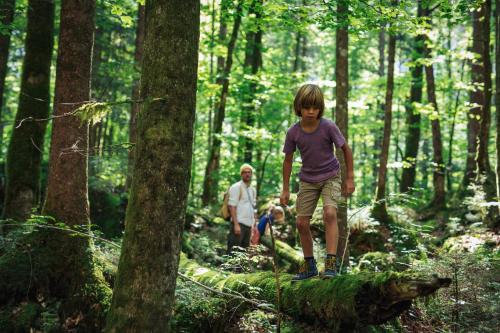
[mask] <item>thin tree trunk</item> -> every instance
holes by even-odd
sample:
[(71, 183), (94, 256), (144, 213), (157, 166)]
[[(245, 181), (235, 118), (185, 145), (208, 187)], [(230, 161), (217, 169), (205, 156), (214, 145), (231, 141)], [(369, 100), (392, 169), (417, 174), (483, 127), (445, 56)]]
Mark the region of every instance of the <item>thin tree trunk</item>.
[[(304, 59), (306, 52), (306, 32), (297, 31), (296, 37), (296, 41), (294, 59), (292, 70), (292, 74), (298, 79), (297, 71), (301, 70), (301, 72), (305, 72), (305, 63)], [(299, 189), (299, 180), (297, 175), (292, 175), (290, 180), (291, 184), (292, 192), (297, 193)], [(296, 116), (295, 115), (294, 109), (292, 104), (290, 104), (290, 111), (288, 121), (289, 127), (293, 123)], [(291, 93), (295, 93), (294, 92), (295, 86)]]
[(394, 66), (395, 60), (396, 38), (392, 32), (389, 36), (388, 51), (388, 61), (387, 82), (385, 100), (384, 125), (382, 147), (379, 162), (379, 170), (375, 203), (372, 211), (372, 215), (381, 222), (386, 223), (390, 222), (390, 217), (387, 212), (386, 197), (387, 165), (389, 154), (391, 129), (392, 125), (392, 109), (394, 85)]
[[(496, 167), (496, 179), (497, 201), (500, 202), (500, 0), (496, 0), (495, 3), (495, 53), (495, 66), (496, 70), (495, 75), (495, 88), (496, 124), (496, 156), (497, 160)], [(498, 209), (500, 215), (500, 205)], [(495, 225), (498, 226), (498, 220)]]
[[(472, 37), (472, 46), (471, 50), (478, 58), (471, 62), (471, 70), (472, 84), (477, 88), (470, 92), (470, 102), (472, 106), (469, 111), (467, 127), (467, 153), (466, 168), (463, 183), (465, 187), (477, 178), (477, 169), (481, 163), (481, 159), (487, 158), (487, 151), (479, 151), (481, 136), (481, 122), (488, 122), (489, 120), (484, 118), (486, 103), (485, 96), (486, 80), (484, 76), (486, 71), (485, 68), (484, 48), (485, 44), (483, 40), (486, 35), (484, 20), (490, 21), (486, 17), (486, 3), (482, 3), (479, 11), (473, 11), (472, 16), (472, 24), (473, 28)], [(484, 131), (484, 129), (487, 124), (482, 126)]]
[[(421, 172), (422, 176), (421, 185), (421, 189), (426, 190), (428, 189), (429, 177), (429, 170), (430, 150), (428, 137), (423, 140), (422, 147), (422, 152), (424, 156), (423, 160), (421, 164)], [(424, 123), (424, 127), (427, 127), (428, 123)]]
[(484, 17), (482, 21), (483, 29), (483, 33), (480, 38), (483, 45), (482, 48), (483, 70), (484, 85), (482, 115), (480, 123), (479, 141), (477, 159), (478, 174), (484, 177), (478, 180), (483, 186), (486, 196), (486, 200), (491, 201), (496, 194), (494, 176), (489, 159), (489, 135), (491, 124), (491, 110), (492, 82), (491, 77), (492, 69), (490, 53), (490, 28), (491, 6), (491, 0), (485, 0), (482, 6), (484, 7)]
[[(425, 66), (427, 89), (427, 98), (429, 103), (432, 104), (435, 113), (430, 117), (431, 121), (432, 134), (433, 156), (434, 168), (433, 175), (434, 197), (432, 203), (430, 204), (430, 208), (437, 210), (444, 208), (446, 204), (445, 177), (445, 171), (442, 150), (442, 139), (440, 125), (440, 116), (436, 98), (434, 72), (432, 63)], [(424, 54), (426, 59), (431, 60), (432, 58), (430, 49), (424, 44)], [(424, 9), (424, 17), (429, 17), (428, 9)]]
[[(102, 91), (98, 74), (100, 65), (104, 61), (105, 63), (107, 59), (103, 59), (103, 45), (106, 45), (102, 41), (104, 34), (104, 28), (97, 25), (95, 29), (94, 36), (92, 58), (91, 83), (91, 90), (90, 94), (91, 98), (98, 100), (103, 98), (99, 95)], [(102, 121), (89, 126), (89, 142), (88, 165), (89, 178), (96, 174), (97, 170), (97, 163), (100, 161), (94, 157), (99, 155), (99, 148), (101, 135), (100, 134), (102, 127)]]
[(306, 60), (307, 54), (307, 34), (305, 31), (302, 37), (301, 50), (300, 72), (305, 73), (307, 68)]
[(225, 116), (226, 101), (229, 89), (229, 74), (230, 76), (233, 60), (233, 54), (241, 22), (242, 8), (242, 3), (238, 1), (235, 14), (233, 28), (228, 45), (227, 54), (221, 81), (221, 93), (216, 105), (216, 110), (214, 122), (213, 137), (213, 141), (205, 170), (205, 176), (203, 185), (202, 204), (206, 206), (213, 201), (217, 189), (218, 177), (216, 173), (219, 167), (220, 157), (222, 126)]
[[(457, 90), (455, 98), (455, 102), (452, 119), (451, 127), (449, 136), (448, 147), (449, 154), (448, 155), (448, 159), (446, 171), (447, 179), (447, 189), (450, 194), (452, 190), (452, 178), (451, 176), (453, 168), (453, 149), (454, 137), (456, 121), (456, 117), (458, 110), (461, 90)], [(462, 63), (460, 74), (460, 82), (462, 82), (463, 78), (465, 63), (465, 59)]]
[[(226, 16), (228, 11), (228, 7), (229, 5), (227, 0), (222, 0), (220, 6), (220, 19), (218, 37), (218, 45), (226, 45), (227, 31), (227, 20)], [(208, 137), (208, 149), (209, 153), (212, 150), (214, 125), (214, 119), (217, 105), (214, 102), (215, 96), (218, 92), (214, 92), (211, 97), (210, 102), (209, 126)], [(217, 55), (215, 83), (222, 87), (224, 80), (224, 75), (225, 59), (222, 55)]]
[[(385, 27), (382, 27), (379, 32), (379, 41), (378, 45), (379, 57), (379, 61), (378, 74), (381, 81), (385, 74), (385, 50), (386, 40)], [(375, 131), (375, 135), (373, 149), (373, 162), (380, 158), (380, 153), (382, 148), (382, 144), (383, 136), (379, 131)], [(381, 97), (377, 96), (376, 111), (375, 109), (376, 119), (377, 123), (382, 122), (384, 119), (385, 107), (384, 103), (380, 101)], [(379, 163), (374, 163), (372, 170), (373, 178), (376, 186), (379, 172)], [(383, 91), (383, 87), (382, 84), (379, 88), (379, 92)]]
[[(412, 61), (415, 65), (410, 68), (412, 79), (410, 89), (410, 99), (405, 103), (406, 115), (406, 120), (407, 134), (405, 142), (405, 151), (403, 159), (404, 167), (402, 171), (402, 176), (400, 186), (400, 193), (408, 192), (415, 184), (416, 172), (416, 164), (420, 139), (420, 121), (421, 117), (420, 112), (415, 112), (414, 103), (421, 103), (422, 99), (423, 73), (423, 66), (417, 62), (422, 57), (423, 51), (423, 35), (418, 35), (413, 39)], [(422, 18), (422, 0), (418, 1), (417, 17)]]
[[(138, 21), (136, 30), (135, 51), (134, 56), (135, 68), (138, 73), (140, 73), (143, 54), (143, 48), (145, 32), (145, 6), (139, 4), (138, 11)], [(139, 112), (141, 104), (137, 102), (132, 103), (129, 127), (129, 142), (135, 144), (136, 142), (136, 130), (137, 116)], [(134, 166), (135, 147), (133, 147), (129, 150), (128, 161), (126, 188), (130, 188), (132, 177), (132, 173)], [(132, 100), (137, 101), (140, 99), (140, 78), (134, 84), (132, 94)]]
[(18, 109), (16, 115), (16, 119), (8, 149), (6, 166), (7, 178), (3, 218), (12, 218), (19, 221), (24, 220), (31, 214), (34, 207), (38, 207), (40, 200), (40, 180), (41, 164), (43, 156), (44, 140), (47, 122), (23, 121), (28, 118), (41, 119), (48, 117), (50, 108), (50, 71), (52, 54), (54, 42), (54, 18), (55, 6), (53, 1), (47, 0), (30, 0), (28, 6), (28, 23), (25, 44), (26, 51), (24, 60)]
[(173, 307), (181, 239), (187, 203), (192, 156), (193, 128), (195, 118), (199, 31), (200, 27), (200, 0), (186, 0), (181, 2), (173, 0), (158, 0), (146, 3), (146, 27), (141, 84), (141, 98), (147, 100), (138, 119), (136, 159), (142, 163), (135, 165), (126, 217), (126, 227), (111, 308), (107, 320), (106, 332), (168, 332)]
[[(211, 14), (211, 23), (210, 46), (210, 57), (209, 55), (210, 61), (210, 71), (209, 75), (210, 83), (214, 83), (216, 79), (214, 74), (214, 59), (215, 37), (215, 25), (216, 17), (215, 0), (212, 0), (211, 7), (212, 7)], [(210, 150), (213, 125), (213, 119), (214, 95), (212, 92), (209, 98), (209, 105), (208, 128), (208, 150)], [(221, 19), (221, 27), (222, 25), (222, 17)], [(193, 168), (195, 168), (195, 164), (193, 164)]]
[[(336, 105), (334, 117), (336, 123), (346, 140), (349, 138), (348, 133), (348, 73), (348, 26), (349, 22), (348, 11), (348, 0), (339, 0), (337, 3), (337, 17), (340, 24), (336, 31), (336, 63), (335, 67), (336, 87)], [(349, 263), (349, 250), (347, 246), (348, 235), (347, 228), (347, 210), (346, 199), (342, 198), (342, 204), (338, 206), (337, 217), (339, 232), (339, 238), (337, 250), (337, 257), (342, 259), (344, 263)], [(340, 163), (342, 177), (346, 176), (346, 165), (342, 150), (336, 150), (336, 156)]]
[[(262, 56), (261, 52), (262, 44), (262, 35), (263, 33), (261, 28), (262, 6), (262, 0), (253, 0), (248, 14), (251, 16), (255, 15), (255, 23), (257, 26), (257, 32), (249, 31), (246, 35), (246, 42), (244, 66), (244, 72), (249, 75), (252, 79), (246, 79), (244, 90), (245, 90), (243, 102), (243, 106), (244, 126), (247, 131), (251, 130), (255, 126), (256, 112), (255, 99), (258, 85), (256, 76), (262, 64)], [(243, 141), (244, 143), (244, 163), (252, 163), (254, 144), (254, 139), (250, 136), (245, 136)]]
[[(9, 56), (10, 40), (11, 36), (11, 32), (9, 29), (5, 34), (0, 34), (0, 147), (2, 146), (3, 132), (2, 116), (3, 102), (3, 98), (5, 86), (5, 80), (7, 72), (7, 64)], [(0, 5), (0, 15), (1, 17), (0, 24), (5, 27), (9, 26), (13, 22), (15, 5), (15, 0), (2, 0), (2, 3)]]

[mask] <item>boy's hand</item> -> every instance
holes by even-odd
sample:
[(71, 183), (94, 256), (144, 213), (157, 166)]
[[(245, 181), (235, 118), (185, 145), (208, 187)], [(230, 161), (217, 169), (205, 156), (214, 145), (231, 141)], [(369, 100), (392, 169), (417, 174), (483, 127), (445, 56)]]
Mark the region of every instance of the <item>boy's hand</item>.
[(241, 234), (241, 231), (239, 223), (236, 223), (234, 226), (234, 233), (237, 237), (238, 236)]
[(355, 190), (354, 179), (352, 178), (347, 178), (344, 183), (342, 191), (345, 196), (350, 196)]
[(280, 197), (280, 204), (284, 206), (287, 206), (289, 201), (290, 195), (289, 191), (287, 190), (282, 190)]

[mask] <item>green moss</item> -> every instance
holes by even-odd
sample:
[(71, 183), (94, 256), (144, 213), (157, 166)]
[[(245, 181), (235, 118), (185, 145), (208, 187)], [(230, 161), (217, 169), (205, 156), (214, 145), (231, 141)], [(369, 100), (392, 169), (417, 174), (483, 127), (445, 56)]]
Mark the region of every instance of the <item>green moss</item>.
[[(14, 244), (0, 257), (0, 291), (0, 305), (11, 304), (19, 306), (28, 300), (31, 305), (27, 308), (23, 317), (28, 321), (34, 322), (33, 315), (41, 322), (42, 313), (36, 311), (38, 299), (57, 301), (61, 302), (60, 321), (65, 322), (67, 318), (73, 317), (80, 313), (84, 314), (84, 320), (79, 321), (77, 325), (78, 330), (84, 332), (92, 332), (104, 322), (106, 312), (109, 306), (111, 295), (111, 290), (105, 281), (102, 273), (90, 248), (71, 261), (56, 254), (64, 244), (57, 239), (58, 232), (43, 230), (34, 232), (21, 235), (13, 240)], [(63, 271), (74, 265), (80, 267), (75, 276), (66, 277), (72, 285), (62, 283)], [(79, 277), (81, 273), (85, 281), (81, 287), (75, 279)], [(75, 242), (82, 241), (77, 236), (69, 240)], [(52, 241), (47, 241), (48, 237)]]
[[(363, 319), (358, 316), (358, 303), (365, 290), (374, 290), (378, 288), (383, 293), (386, 285), (390, 285), (389, 280), (398, 280), (410, 277), (410, 275), (393, 272), (378, 273), (368, 272), (363, 272), (356, 274), (345, 274), (331, 280), (322, 280), (317, 278), (295, 283), (291, 283), (292, 274), (280, 274), (281, 292), (281, 307), (290, 316), (311, 321), (318, 319), (334, 330), (339, 328), (339, 318), (343, 322), (357, 322)], [(233, 274), (227, 275), (201, 268), (197, 265), (183, 258), (180, 265), (180, 270), (189, 275), (193, 276), (196, 280), (220, 289), (232, 290), (252, 298), (264, 300), (270, 303), (276, 303), (276, 283), (274, 273), (270, 272), (264, 272), (248, 274)]]
[(361, 257), (356, 268), (360, 271), (370, 271), (377, 272), (386, 270), (395, 268), (394, 267), (396, 256), (395, 258), (394, 254), (382, 252), (368, 252)]

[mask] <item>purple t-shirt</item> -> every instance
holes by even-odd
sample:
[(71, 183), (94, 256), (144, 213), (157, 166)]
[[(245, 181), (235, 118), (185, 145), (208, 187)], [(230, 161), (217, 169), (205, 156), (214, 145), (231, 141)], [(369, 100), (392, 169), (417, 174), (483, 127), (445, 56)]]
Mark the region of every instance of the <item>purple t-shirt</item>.
[(298, 177), (303, 181), (311, 183), (318, 183), (334, 176), (339, 172), (340, 166), (333, 152), (333, 143), (338, 148), (342, 147), (346, 141), (339, 129), (333, 121), (321, 118), (318, 127), (314, 132), (308, 133), (301, 128), (300, 123), (296, 123), (287, 131), (285, 143), (283, 151), (286, 154), (294, 153), (298, 146), (302, 160), (302, 166)]

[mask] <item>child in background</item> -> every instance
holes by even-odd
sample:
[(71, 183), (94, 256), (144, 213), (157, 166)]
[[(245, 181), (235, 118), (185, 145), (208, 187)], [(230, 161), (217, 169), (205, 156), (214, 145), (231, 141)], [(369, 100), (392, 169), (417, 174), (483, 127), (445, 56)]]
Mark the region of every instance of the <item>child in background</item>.
[[(302, 160), (302, 166), (299, 174), (300, 185), (296, 203), (297, 217), (297, 227), (305, 260), (298, 274), (293, 277), (292, 281), (298, 281), (310, 278), (318, 275), (318, 271), (313, 253), (313, 242), (310, 227), (310, 220), (321, 196), (323, 203), (323, 219), (325, 226), (326, 252), (324, 278), (331, 278), (337, 276), (337, 269), (336, 256), (338, 240), (337, 210), (342, 191), (346, 196), (354, 193), (354, 178), (352, 153), (339, 129), (333, 121), (323, 118), (324, 108), (324, 100), (323, 93), (317, 85), (311, 84), (305, 84), (299, 88), (294, 100), (294, 110), (300, 121), (293, 125), (287, 132), (283, 150), (285, 157), (283, 164), (283, 187), (280, 199), (281, 205), (287, 205), (290, 197), (289, 184), (294, 152), (298, 147)], [(347, 171), (342, 183), (339, 162), (333, 153), (333, 145), (343, 151)]]
[(251, 245), (258, 245), (260, 241), (260, 237), (265, 234), (266, 234), (266, 230), (269, 230), (269, 222), (272, 226), (275, 222), (278, 223), (284, 223), (284, 211), (282, 207), (278, 206), (272, 206), (267, 213), (263, 214), (260, 218), (255, 230), (252, 231)]

